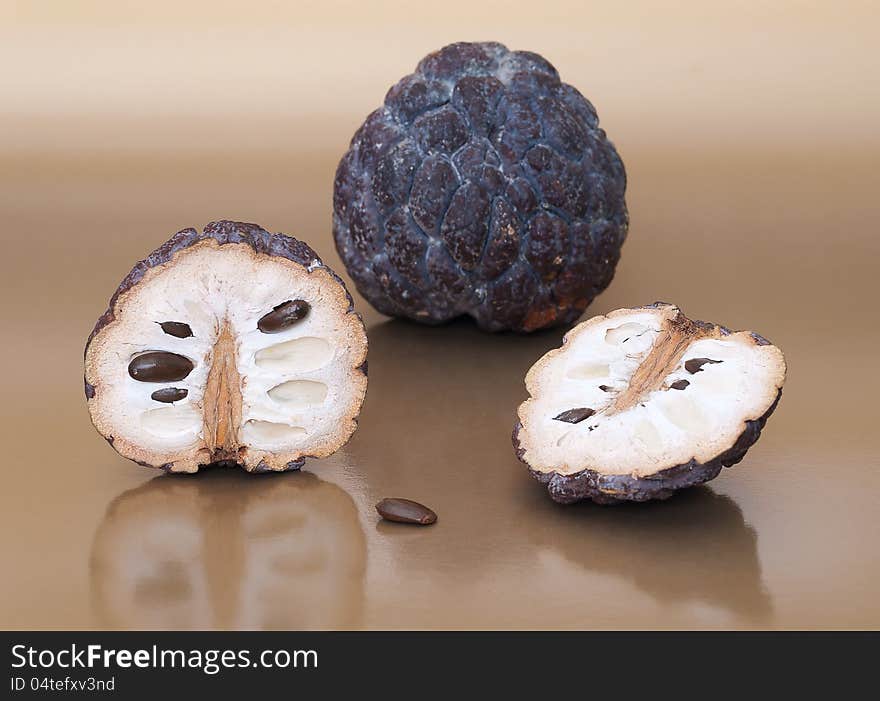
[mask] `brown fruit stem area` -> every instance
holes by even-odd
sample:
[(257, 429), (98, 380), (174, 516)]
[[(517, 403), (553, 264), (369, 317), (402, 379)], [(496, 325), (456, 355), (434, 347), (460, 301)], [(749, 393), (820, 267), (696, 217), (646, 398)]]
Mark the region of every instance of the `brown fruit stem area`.
[(720, 333), (718, 327), (692, 321), (679, 312), (675, 317), (665, 322), (649, 353), (635, 371), (626, 389), (620, 393), (605, 413), (609, 415), (625, 411), (633, 407), (645, 396), (662, 387), (666, 378), (677, 366), (687, 349), (694, 341), (704, 337), (718, 337)]
[(242, 416), (242, 400), (240, 378), (236, 363), (236, 343), (229, 324), (225, 323), (213, 348), (211, 366), (208, 376), (204, 395), (203, 414), (204, 438), (211, 462), (239, 459), (237, 435)]

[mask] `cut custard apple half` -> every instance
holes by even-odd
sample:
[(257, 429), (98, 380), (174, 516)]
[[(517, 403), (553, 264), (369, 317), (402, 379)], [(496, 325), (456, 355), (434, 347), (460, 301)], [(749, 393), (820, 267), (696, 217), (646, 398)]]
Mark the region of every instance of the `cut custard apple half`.
[(191, 228), (179, 232), (133, 268), (118, 288), (87, 342), (85, 354), (85, 390), (93, 424), (120, 454), (139, 463), (173, 472), (195, 472), (202, 465), (233, 462), (252, 472), (298, 469), (306, 457), (325, 457), (340, 448), (353, 433), (366, 390), (367, 339), (364, 326), (341, 279), (321, 261), (309, 246), (288, 236), (270, 233), (253, 224), (222, 221), (209, 224), (201, 233)]
[(516, 453), (557, 502), (568, 503), (589, 499), (596, 502), (643, 501), (670, 496), (674, 491), (713, 479), (723, 467), (738, 463), (758, 437), (780, 398), (787, 368), (781, 351), (755, 332), (735, 332), (718, 325), (688, 319), (676, 306), (659, 302), (646, 307), (620, 310), (582, 322), (565, 336), (562, 347), (548, 352), (528, 372), (525, 385), (531, 397), (520, 405), (513, 440)]

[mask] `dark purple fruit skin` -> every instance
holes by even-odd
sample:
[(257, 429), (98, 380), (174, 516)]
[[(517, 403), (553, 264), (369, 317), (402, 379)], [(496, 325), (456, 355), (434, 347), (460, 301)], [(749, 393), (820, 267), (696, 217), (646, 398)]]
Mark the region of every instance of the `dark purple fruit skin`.
[(527, 331), (574, 321), (612, 279), (629, 223), (625, 202), (626, 175), (621, 159), (601, 128), (593, 106), (573, 87), (561, 82), (555, 68), (535, 53), (509, 50), (499, 43), (456, 43), (424, 57), (415, 71), (388, 90), (384, 105), (372, 113), (356, 133), (338, 167), (335, 180), (333, 229), (337, 249), (359, 292), (380, 312), (435, 325), (468, 314), (486, 331)]

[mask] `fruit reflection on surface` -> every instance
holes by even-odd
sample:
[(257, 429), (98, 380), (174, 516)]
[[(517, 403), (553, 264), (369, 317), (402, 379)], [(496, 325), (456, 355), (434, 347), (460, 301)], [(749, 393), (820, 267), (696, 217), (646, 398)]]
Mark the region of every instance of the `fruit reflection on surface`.
[(117, 628), (161, 628), (184, 629), (225, 628), (270, 629), (350, 628), (361, 626), (367, 548), (355, 504), (345, 491), (306, 472), (253, 476), (224, 468), (195, 477), (162, 476), (124, 493), (111, 503), (94, 539), (90, 569), (93, 603), (101, 625)]
[(772, 603), (763, 585), (755, 530), (744, 521), (741, 510), (734, 500), (702, 486), (683, 491), (666, 501), (640, 505), (629, 504), (605, 508), (587, 505), (546, 509), (547, 529), (534, 529), (534, 543), (589, 571), (619, 576), (649, 594), (661, 605), (700, 603), (713, 606), (755, 622), (765, 620), (772, 612)]

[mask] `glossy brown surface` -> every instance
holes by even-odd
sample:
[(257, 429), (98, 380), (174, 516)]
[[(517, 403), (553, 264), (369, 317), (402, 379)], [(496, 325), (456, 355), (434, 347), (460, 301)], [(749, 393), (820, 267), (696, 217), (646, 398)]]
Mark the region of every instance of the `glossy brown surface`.
[[(14, 22), (0, 22), (0, 60), (20, 69), (7, 76), (0, 126), (0, 208), (3, 212), (3, 322), (4, 401), (0, 406), (5, 458), (0, 517), (4, 569), (0, 584), (0, 626), (15, 628), (400, 628), (815, 628), (880, 626), (880, 468), (876, 449), (880, 199), (878, 195), (880, 97), (867, 87), (877, 68), (872, 4), (753, 3), (724, 10), (693, 2), (674, 12), (655, 4), (624, 3), (587, 14), (583, 3), (546, 3), (539, 22), (534, 10), (507, 10), (506, 20), (463, 0), (409, 30), (371, 10), (252, 3), (246, 16), (228, 5), (155, 4), (138, 18), (120, 16), (119, 4), (95, 0), (83, 11), (21, 9)], [(410, 70), (423, 53), (463, 34), (541, 51), (592, 100), (627, 165), (632, 226), (615, 279), (588, 314), (668, 299), (689, 316), (760, 331), (785, 352), (790, 371), (781, 404), (745, 460), (710, 483), (660, 503), (614, 507), (555, 505), (514, 456), (509, 437), (527, 368), (561, 339), (562, 329), (532, 336), (487, 336), (465, 321), (436, 329), (384, 319), (356, 299), (368, 325), (370, 383), (358, 433), (335, 457), (306, 463), (306, 473), (262, 476), (226, 471), (167, 478), (121, 458), (91, 428), (82, 391), (82, 345), (113, 290), (132, 264), (180, 228), (229, 217), (300, 236), (339, 271), (330, 235), (331, 179), (352, 132), (394, 79)], [(442, 518), (422, 530), (380, 522), (373, 505), (387, 494), (401, 494), (430, 505)], [(345, 41), (346, 52), (329, 51), (330, 41)], [(465, 9), (474, 28), (460, 28)]]

